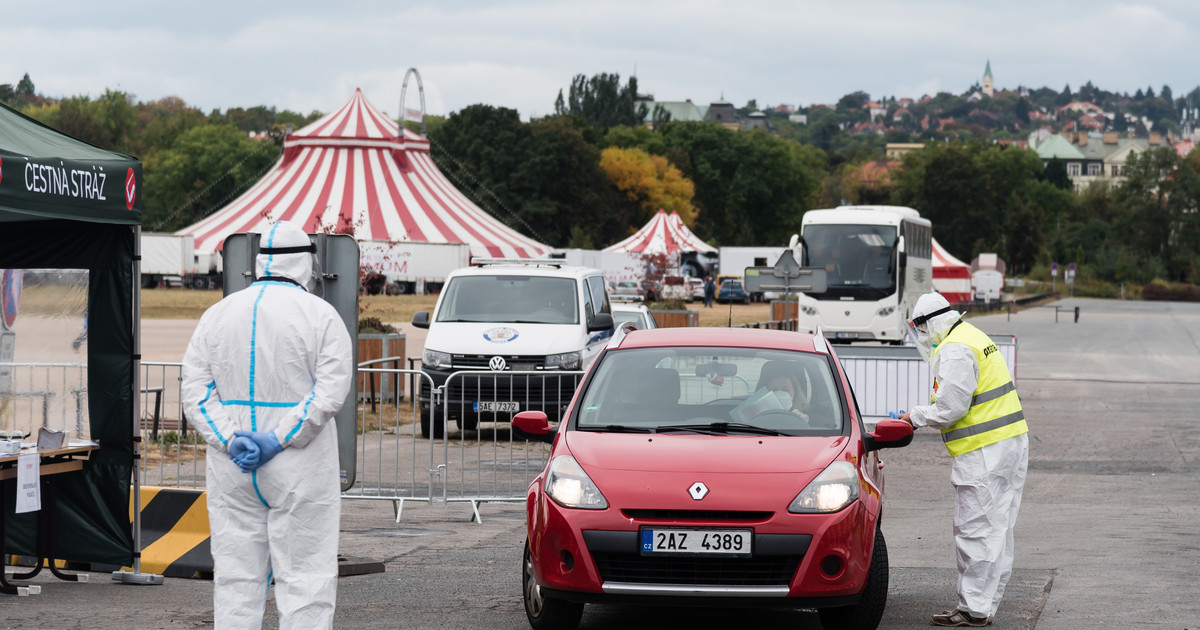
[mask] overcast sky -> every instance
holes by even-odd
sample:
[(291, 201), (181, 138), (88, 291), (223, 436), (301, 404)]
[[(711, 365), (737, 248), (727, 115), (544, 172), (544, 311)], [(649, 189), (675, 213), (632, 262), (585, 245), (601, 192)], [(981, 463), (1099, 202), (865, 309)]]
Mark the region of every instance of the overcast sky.
[[(477, 102), (517, 109), (523, 118), (551, 113), (557, 93), (577, 74), (618, 73), (623, 80), (637, 72), (640, 91), (661, 100), (692, 100), (700, 105), (723, 98), (739, 106), (754, 98), (759, 105), (831, 103), (859, 89), (874, 98), (962, 92), (979, 80), (989, 59), (997, 88), (1080, 86), (1088, 81), (1105, 90), (1132, 93), (1151, 85), (1157, 94), (1165, 83), (1180, 97), (1200, 84), (1197, 45), (1200, 40), (1200, 1), (1111, 2), (911, 0), (887, 1), (627, 0), (553, 1), (403, 0), (387, 2), (212, 0), (202, 2), (95, 0), (48, 1), (0, 0), (0, 83), (16, 83), (27, 72), (45, 97), (100, 96), (106, 88), (125, 91), (141, 102), (173, 95), (204, 111), (262, 105), (301, 112), (329, 112), (344, 103), (358, 86), (378, 108), (396, 116), (405, 70), (415, 66), (423, 79), (427, 113), (445, 115)], [(409, 82), (408, 108), (420, 106), (415, 81)]]

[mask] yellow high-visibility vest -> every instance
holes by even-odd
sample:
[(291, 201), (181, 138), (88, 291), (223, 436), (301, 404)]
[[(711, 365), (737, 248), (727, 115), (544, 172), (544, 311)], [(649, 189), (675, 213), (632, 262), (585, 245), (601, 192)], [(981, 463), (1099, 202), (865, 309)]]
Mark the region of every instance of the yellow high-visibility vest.
[[(947, 343), (960, 343), (972, 348), (979, 365), (979, 378), (969, 409), (965, 416), (949, 427), (942, 430), (942, 438), (951, 455), (956, 456), (1028, 432), (1028, 428), (1018, 396), (1006, 362), (993, 342), (985, 333), (965, 322), (959, 322), (933, 351), (934, 357)], [(931, 403), (935, 401), (938, 384), (935, 380)]]

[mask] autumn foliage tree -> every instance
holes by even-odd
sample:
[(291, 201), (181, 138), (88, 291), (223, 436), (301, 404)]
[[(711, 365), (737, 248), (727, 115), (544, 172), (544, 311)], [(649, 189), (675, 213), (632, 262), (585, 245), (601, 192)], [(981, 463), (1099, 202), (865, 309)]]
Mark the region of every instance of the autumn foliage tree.
[(696, 210), (692, 203), (695, 185), (663, 156), (651, 155), (638, 148), (608, 147), (601, 152), (600, 165), (619, 194), (620, 202), (619, 212), (623, 221), (630, 226), (640, 226), (650, 219), (659, 209), (677, 213), (685, 225), (692, 226), (696, 216)]

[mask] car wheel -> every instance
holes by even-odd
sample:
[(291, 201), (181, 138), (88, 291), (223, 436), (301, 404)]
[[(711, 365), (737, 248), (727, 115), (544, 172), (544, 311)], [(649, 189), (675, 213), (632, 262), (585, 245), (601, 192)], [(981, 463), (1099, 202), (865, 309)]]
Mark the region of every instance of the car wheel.
[(479, 417), (475, 415), (463, 414), (457, 418), (457, 424), (461, 431), (472, 431), (477, 430), (479, 422)]
[(827, 629), (866, 630), (875, 630), (881, 621), (885, 608), (889, 577), (887, 553), (885, 541), (881, 531), (877, 529), (875, 537), (874, 546), (865, 586), (856, 605), (843, 607), (819, 609), (818, 614), (822, 625)]
[(533, 630), (573, 630), (579, 626), (585, 604), (571, 602), (546, 596), (536, 581), (527, 539), (525, 546), (522, 570), (522, 589), (524, 605), (528, 621)]
[(431, 412), (428, 410), (420, 410), (420, 416), (421, 434), (423, 438), (429, 438), (432, 432), (435, 438), (440, 438), (444, 437), (445, 429), (444, 424), (439, 416), (435, 422), (431, 417)]

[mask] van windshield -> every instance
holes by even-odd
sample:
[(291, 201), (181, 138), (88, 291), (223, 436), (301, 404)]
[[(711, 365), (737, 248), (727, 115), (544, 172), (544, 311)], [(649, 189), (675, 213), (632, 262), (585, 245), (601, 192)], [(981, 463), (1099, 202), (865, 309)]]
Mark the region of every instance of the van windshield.
[(550, 324), (579, 324), (578, 300), (575, 279), (568, 278), (509, 275), (481, 276), (473, 275), (452, 278), (445, 288), (435, 321), (440, 322), (523, 323)]

